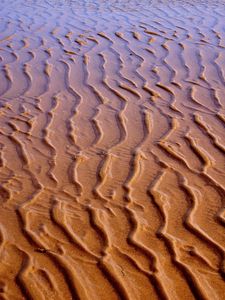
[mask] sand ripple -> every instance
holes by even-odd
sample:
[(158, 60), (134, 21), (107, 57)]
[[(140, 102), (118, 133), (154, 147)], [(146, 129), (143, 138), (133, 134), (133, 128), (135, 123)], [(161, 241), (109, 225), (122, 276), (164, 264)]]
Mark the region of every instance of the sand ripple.
[(225, 289), (224, 281), (225, 271), (224, 255), (225, 247), (224, 229), (225, 219), (224, 207), (225, 191), (225, 110), (225, 35), (224, 28), (225, 6), (223, 1), (86, 1), (44, 1), (2, 0), (0, 6), (0, 219), (0, 299), (171, 299), (224, 299)]

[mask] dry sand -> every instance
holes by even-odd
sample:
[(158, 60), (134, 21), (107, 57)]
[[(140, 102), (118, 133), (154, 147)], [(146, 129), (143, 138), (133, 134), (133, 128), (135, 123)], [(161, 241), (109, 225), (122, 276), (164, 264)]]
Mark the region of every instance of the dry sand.
[(224, 211), (225, 189), (225, 113), (225, 1), (101, 1), (1, 0), (0, 7), (0, 251), (0, 299), (10, 300), (25, 299), (45, 300), (90, 299), (166, 299), (170, 300), (183, 299), (224, 299), (225, 256)]

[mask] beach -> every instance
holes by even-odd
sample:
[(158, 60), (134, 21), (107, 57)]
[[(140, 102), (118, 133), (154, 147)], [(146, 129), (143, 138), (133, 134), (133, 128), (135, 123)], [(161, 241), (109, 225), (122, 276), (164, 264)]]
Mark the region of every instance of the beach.
[(225, 154), (225, 1), (145, 1), (85, 0), (81, 1), (57, 0), (2, 0), (0, 4), (0, 292), (0, 300), (44, 299), (65, 300), (70, 299), (93, 300), (122, 299), (126, 300), (183, 299), (223, 300), (225, 293)]

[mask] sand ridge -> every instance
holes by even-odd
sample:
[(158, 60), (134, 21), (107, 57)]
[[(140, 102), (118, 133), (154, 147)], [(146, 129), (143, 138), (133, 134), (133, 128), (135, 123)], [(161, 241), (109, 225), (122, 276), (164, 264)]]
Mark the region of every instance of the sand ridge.
[(153, 1), (29, 1), (0, 1), (0, 201), (0, 299), (223, 299), (225, 291), (224, 278), (224, 251), (225, 147), (224, 136), (225, 116), (224, 112), (225, 68), (224, 1)]

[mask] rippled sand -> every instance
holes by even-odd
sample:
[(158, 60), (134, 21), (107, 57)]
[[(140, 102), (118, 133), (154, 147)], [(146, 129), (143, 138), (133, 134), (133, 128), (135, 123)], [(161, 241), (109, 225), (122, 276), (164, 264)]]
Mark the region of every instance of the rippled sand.
[(91, 299), (165, 299), (170, 300), (209, 299), (224, 299), (225, 256), (224, 213), (225, 190), (225, 7), (225, 1), (99, 1), (1, 0), (0, 7), (0, 233), (0, 299), (8, 300), (27, 299), (44, 300)]

